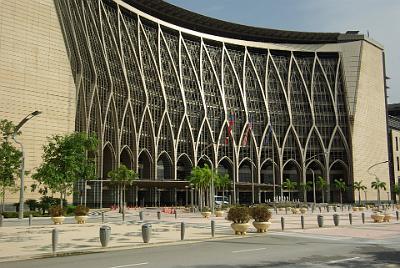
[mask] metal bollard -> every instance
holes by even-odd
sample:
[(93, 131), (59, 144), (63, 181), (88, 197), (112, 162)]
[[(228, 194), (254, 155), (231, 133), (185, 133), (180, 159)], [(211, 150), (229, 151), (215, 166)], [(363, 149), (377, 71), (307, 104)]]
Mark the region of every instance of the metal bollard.
[(161, 212), (159, 211), (158, 210), (157, 215), (158, 220), (162, 219), (161, 218)]
[(343, 208), (343, 204), (341, 207), (341, 208), (342, 213), (344, 209)]
[(181, 231), (180, 229), (181, 233), (181, 240), (184, 240), (185, 232), (185, 223), (183, 222), (181, 222)]
[(337, 226), (339, 225), (339, 214), (334, 214), (333, 217), (334, 225)]
[(215, 235), (215, 221), (213, 220), (211, 220), (211, 234), (213, 238)]
[(108, 244), (110, 239), (111, 233), (111, 227), (109, 226), (103, 225), (105, 226), (101, 226), (99, 232), (100, 240), (102, 247), (107, 247)]
[(122, 220), (124, 223), (125, 219), (125, 208), (123, 208), (122, 213)]
[(304, 217), (305, 216), (301, 215), (301, 228), (304, 229)]
[(54, 228), (52, 231), (52, 253), (55, 254), (57, 250), (57, 246), (58, 242), (59, 232), (57, 228)]
[(174, 211), (175, 219), (177, 219), (177, 211), (176, 210)]
[(285, 209), (286, 214), (288, 214), (288, 208), (286, 206)]
[(365, 214), (363, 211), (361, 214), (362, 219), (362, 223), (365, 224)]
[(105, 219), (104, 212), (105, 211), (101, 212), (102, 225), (103, 224), (104, 224)]
[(139, 217), (140, 221), (143, 221), (144, 217), (144, 215), (143, 211), (140, 211), (139, 213)]
[(399, 219), (399, 211), (396, 211), (396, 216), (398, 222)]
[(351, 226), (352, 224), (352, 213), (349, 213), (349, 222)]
[(285, 221), (284, 217), (281, 217), (281, 226), (283, 232), (285, 228)]
[(148, 243), (150, 241), (152, 232), (152, 225), (150, 224), (143, 224), (142, 227), (142, 236), (144, 243)]
[(318, 225), (320, 228), (323, 227), (324, 221), (324, 217), (322, 215), (318, 215), (317, 218)]
[(322, 210), (320, 206), (319, 209), (320, 214), (322, 211), (320, 210)]
[(29, 216), (28, 222), (30, 227), (32, 225), (32, 221), (33, 217), (31, 213)]
[(0, 227), (3, 227), (3, 223), (4, 217), (1, 213), (0, 218)]

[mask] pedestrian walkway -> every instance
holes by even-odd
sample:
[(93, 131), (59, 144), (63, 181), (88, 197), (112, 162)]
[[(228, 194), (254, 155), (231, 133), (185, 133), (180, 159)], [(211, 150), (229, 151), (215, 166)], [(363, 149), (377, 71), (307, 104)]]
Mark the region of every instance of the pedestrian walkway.
[[(215, 221), (215, 239), (236, 238), (230, 226), (230, 222), (222, 218), (213, 217), (209, 219), (204, 218), (198, 213), (184, 213), (178, 210), (178, 218), (173, 214), (161, 213), (161, 219), (157, 220), (157, 209), (146, 209), (144, 213), (144, 221), (139, 220), (139, 210), (127, 210), (124, 223), (120, 214), (116, 211), (105, 212), (105, 224), (101, 223), (101, 213), (93, 213), (86, 224), (78, 224), (70, 223), (56, 226), (51, 224), (51, 220), (47, 218), (35, 219), (32, 226), (27, 226), (27, 219), (25, 225), (17, 224), (16, 220), (6, 220), (0, 230), (0, 261), (5, 261), (45, 256), (52, 254), (52, 247), (51, 234), (53, 229), (57, 227), (59, 234), (57, 253), (70, 253), (130, 248), (161, 245), (171, 243), (195, 242), (211, 239), (211, 220)], [(324, 212), (320, 214), (324, 216), (324, 228), (318, 228), (317, 221), (318, 212), (312, 213), (310, 211), (304, 214), (305, 229), (301, 229), (300, 214), (287, 214), (283, 212), (273, 213), (270, 230), (275, 233), (281, 232), (281, 217), (285, 217), (285, 234), (304, 234), (317, 236), (346, 237), (352, 237), (370, 239), (379, 239), (400, 234), (400, 225), (397, 221), (393, 210), (393, 222), (374, 224), (370, 217), (371, 212), (364, 213), (366, 221), (363, 225), (361, 218), (361, 212), (352, 213), (352, 226), (348, 219), (349, 212), (337, 212), (340, 216), (340, 226), (335, 228), (332, 219), (334, 212)], [(99, 230), (102, 225), (107, 225), (111, 227), (111, 241), (106, 249), (101, 248), (99, 237)], [(145, 223), (150, 223), (152, 227), (152, 237), (149, 244), (144, 244), (141, 235), (141, 226)], [(181, 241), (180, 231), (181, 222), (185, 222), (185, 242)], [(252, 226), (247, 235), (252, 236), (269, 234), (258, 234)], [(71, 218), (66, 222), (74, 222)]]

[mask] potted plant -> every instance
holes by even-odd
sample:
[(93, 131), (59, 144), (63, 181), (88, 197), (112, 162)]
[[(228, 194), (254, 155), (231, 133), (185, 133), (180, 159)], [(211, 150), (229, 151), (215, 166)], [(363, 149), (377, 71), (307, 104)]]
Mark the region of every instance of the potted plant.
[(209, 218), (211, 215), (211, 211), (209, 207), (203, 207), (201, 211), (201, 215), (205, 218)]
[(63, 223), (65, 219), (64, 214), (64, 209), (60, 206), (56, 205), (58, 206), (51, 206), (49, 209), (49, 213), (52, 219), (54, 224), (61, 224)]
[(236, 207), (231, 207), (229, 211), (228, 210), (227, 220), (234, 222), (230, 225), (235, 232), (235, 234), (241, 235), (245, 235), (250, 225), (248, 223), (250, 219), (249, 209), (248, 207), (240, 206), (234, 206)]
[(292, 208), (291, 211), (293, 214), (296, 214), (300, 213), (300, 209), (298, 208)]
[(308, 209), (308, 208), (304, 206), (300, 208), (300, 210), (301, 214), (303, 214), (307, 213)]
[(375, 223), (379, 223), (383, 222), (383, 221), (385, 217), (386, 216), (382, 214), (378, 211), (375, 212), (371, 214), (371, 218), (373, 219)]
[(258, 233), (266, 232), (271, 224), (270, 220), (272, 215), (273, 214), (269, 211), (268, 206), (264, 205), (256, 205), (258, 206), (251, 207), (250, 210), (250, 215), (254, 220), (253, 225), (257, 230)]
[(89, 207), (88, 209), (87, 207), (82, 205), (78, 205), (75, 209), (74, 215), (75, 213), (75, 219), (78, 224), (84, 224), (87, 220), (88, 216), (87, 215), (89, 211)]
[(386, 213), (385, 211), (383, 222), (390, 222), (390, 221), (392, 218), (392, 214), (391, 213), (387, 211)]
[(224, 213), (224, 209), (223, 211), (222, 207), (217, 207), (215, 212), (215, 216), (218, 217), (223, 217)]

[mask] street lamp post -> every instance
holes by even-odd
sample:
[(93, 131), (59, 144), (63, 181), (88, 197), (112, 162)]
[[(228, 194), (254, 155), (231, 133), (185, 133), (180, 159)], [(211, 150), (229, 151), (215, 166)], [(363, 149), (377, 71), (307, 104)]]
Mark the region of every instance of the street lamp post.
[(19, 209), (19, 214), (18, 218), (23, 220), (24, 204), (24, 181), (25, 165), (24, 160), (25, 162), (25, 155), (24, 148), (22, 142), (18, 141), (17, 141), (16, 137), (19, 131), (25, 123), (27, 123), (29, 120), (38, 115), (42, 113), (41, 112), (36, 110), (28, 115), (23, 119), (20, 122), (15, 128), (12, 137), (15, 142), (20, 145), (22, 156), (21, 160), (20, 179), (20, 188)]
[[(367, 173), (375, 177), (375, 179), (378, 179), (377, 175), (374, 173), (369, 171), (374, 167), (382, 164), (388, 163), (389, 161), (390, 160), (386, 160), (384, 161), (378, 162), (372, 165), (367, 169)], [(378, 201), (380, 202), (380, 200)], [(380, 207), (380, 203), (379, 204)]]
[(364, 193), (365, 197), (365, 206), (367, 202), (367, 191), (365, 189)]

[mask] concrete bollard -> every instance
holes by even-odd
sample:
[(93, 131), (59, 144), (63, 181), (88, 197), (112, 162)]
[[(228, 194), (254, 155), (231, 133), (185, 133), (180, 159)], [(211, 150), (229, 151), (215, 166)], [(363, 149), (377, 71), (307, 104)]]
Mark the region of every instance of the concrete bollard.
[(396, 216), (398, 222), (399, 220), (399, 211), (396, 211)]
[(349, 222), (351, 226), (352, 224), (352, 213), (349, 213)]
[(339, 214), (334, 214), (333, 217), (334, 225), (337, 226), (339, 225)]
[(161, 212), (159, 211), (158, 210), (157, 215), (158, 220), (162, 219), (161, 218)]
[(125, 208), (123, 208), (122, 213), (122, 221), (125, 222)]
[(281, 228), (283, 232), (285, 228), (285, 221), (284, 217), (281, 217)]
[(4, 217), (1, 213), (0, 218), (0, 227), (3, 227), (3, 223)]
[(143, 241), (144, 243), (148, 243), (150, 241), (152, 233), (152, 225), (150, 224), (143, 224), (142, 227), (142, 235)]
[(105, 219), (104, 212), (105, 211), (101, 212), (102, 225), (103, 224), (104, 224)]
[(59, 232), (57, 228), (54, 228), (52, 231), (52, 253), (55, 254), (57, 250), (58, 239), (59, 237)]
[(215, 221), (213, 220), (211, 220), (211, 236), (214, 237), (215, 237)]
[(365, 214), (363, 211), (361, 214), (362, 219), (362, 223), (365, 224)]
[(181, 222), (181, 230), (180, 228), (181, 234), (181, 240), (184, 240), (185, 232), (185, 223), (183, 222)]
[(139, 213), (139, 217), (140, 221), (143, 221), (144, 217), (144, 215), (143, 211), (140, 211)]
[(322, 215), (318, 215), (317, 217), (317, 221), (318, 225), (320, 228), (323, 227), (324, 221), (324, 217)]
[(305, 216), (301, 215), (301, 228), (304, 229), (304, 217)]
[(33, 217), (31, 213), (29, 216), (28, 223), (30, 227), (32, 224)]
[(105, 225), (100, 227), (99, 234), (100, 240), (102, 247), (107, 247), (108, 244), (110, 240), (111, 232), (111, 227)]

